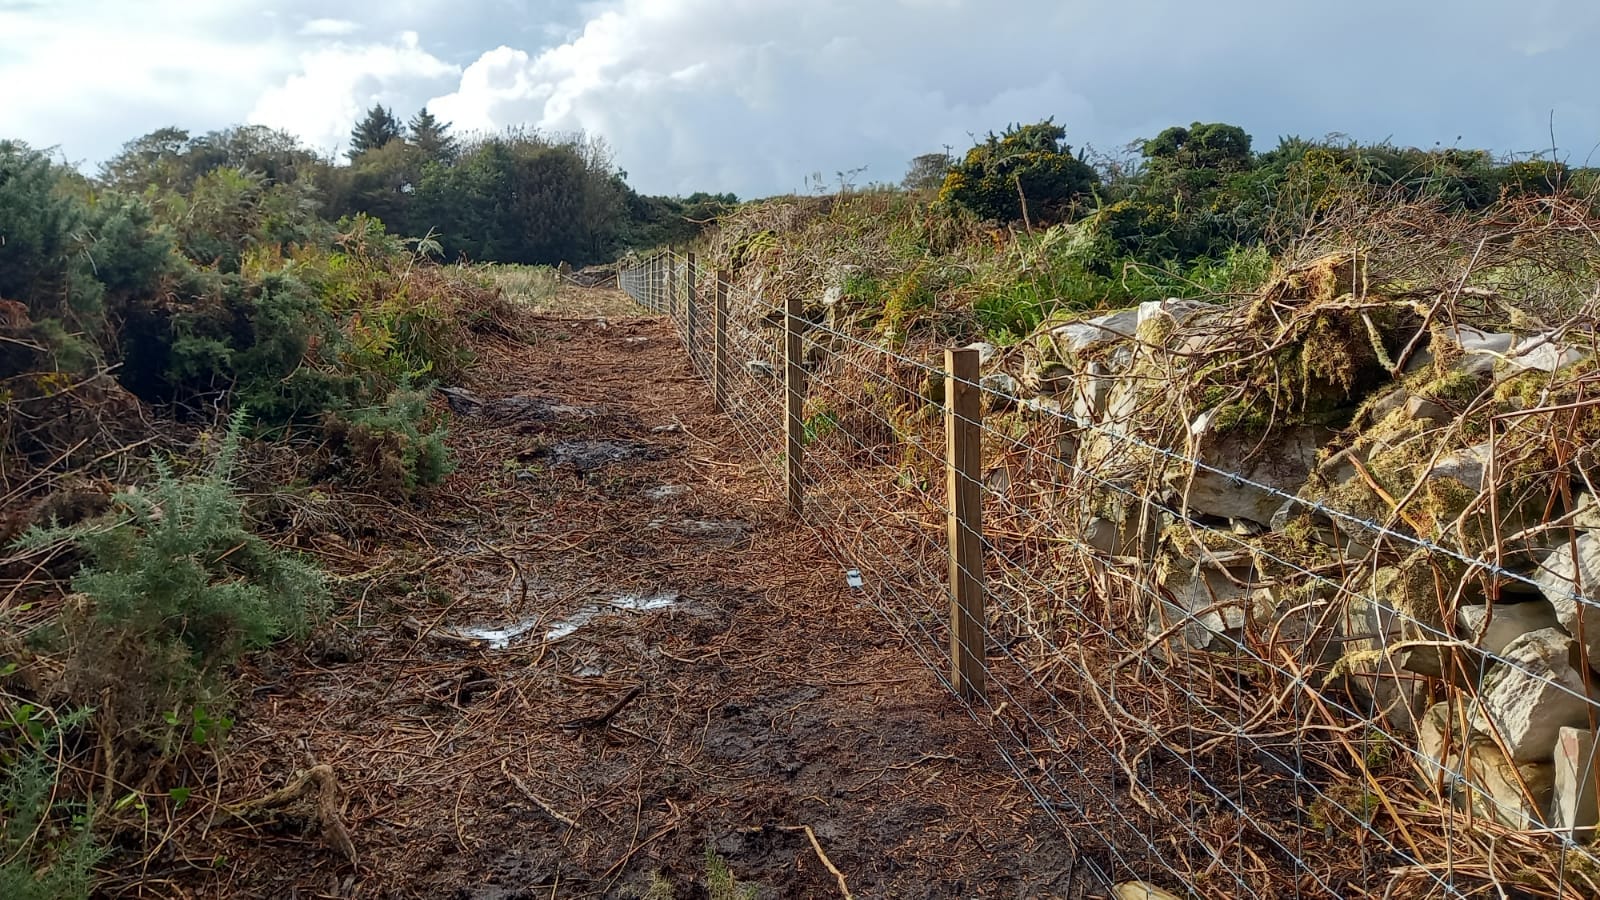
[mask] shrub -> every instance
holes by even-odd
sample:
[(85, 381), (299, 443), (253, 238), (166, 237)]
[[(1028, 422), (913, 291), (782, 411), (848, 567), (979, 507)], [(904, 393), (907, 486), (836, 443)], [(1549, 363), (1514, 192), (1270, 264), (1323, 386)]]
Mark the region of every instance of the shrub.
[(1092, 191), (1098, 180), (1095, 170), (1072, 154), (1071, 148), (1062, 142), (1066, 131), (1048, 119), (1043, 123), (1008, 128), (1002, 136), (989, 135), (986, 141), (972, 148), (962, 161), (952, 167), (939, 193), (940, 202), (970, 211), (981, 218), (1002, 221), (1057, 222), (1067, 219), (1075, 203)]
[(66, 540), (78, 545), (88, 560), (72, 582), (73, 588), (90, 599), (96, 619), (110, 630), (137, 638), (157, 658), (169, 648), (181, 648), (201, 673), (232, 662), (243, 649), (260, 647), (286, 635), (303, 633), (328, 598), (322, 574), (312, 565), (274, 548), (249, 530), (241, 500), (230, 481), (243, 418), (237, 415), (213, 461), (201, 472), (185, 479), (177, 476), (168, 462), (155, 460), (158, 479), (148, 491), (129, 490), (115, 495), (112, 511), (102, 518), (79, 526), (31, 529), (19, 542), (34, 549)]
[(53, 715), (30, 704), (8, 704), (0, 721), (0, 824), (0, 896), (12, 900), (74, 900), (88, 897), (93, 883), (93, 868), (103, 855), (91, 839), (91, 809), (55, 800), (63, 766), (54, 753), (67, 731), (78, 728), (88, 716), (84, 710), (47, 725)]
[(452, 470), (444, 440), (444, 427), (430, 427), (425, 393), (401, 389), (391, 393), (385, 403), (377, 407), (325, 415), (324, 428), (355, 465), (352, 475), (354, 481), (400, 496), (409, 496), (419, 488), (439, 483)]

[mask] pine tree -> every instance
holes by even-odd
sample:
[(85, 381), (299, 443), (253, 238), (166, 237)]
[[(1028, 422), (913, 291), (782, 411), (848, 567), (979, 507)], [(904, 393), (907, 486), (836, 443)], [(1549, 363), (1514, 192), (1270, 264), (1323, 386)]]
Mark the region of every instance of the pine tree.
[(453, 161), (457, 152), (457, 142), (455, 137), (449, 134), (451, 123), (441, 122), (427, 109), (423, 108), (411, 118), (408, 124), (410, 142), (421, 151), (427, 159), (447, 163)]
[(401, 124), (391, 111), (379, 104), (375, 104), (351, 132), (351, 147), (346, 154), (352, 161), (371, 150), (379, 149), (391, 141), (402, 138)]

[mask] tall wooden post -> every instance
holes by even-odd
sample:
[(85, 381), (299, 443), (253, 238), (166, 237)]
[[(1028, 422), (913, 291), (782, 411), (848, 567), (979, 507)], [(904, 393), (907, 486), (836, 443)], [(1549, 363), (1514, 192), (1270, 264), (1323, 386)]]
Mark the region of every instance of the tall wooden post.
[(685, 332), (689, 358), (692, 366), (699, 367), (701, 356), (696, 342), (697, 286), (697, 267), (696, 254), (691, 250), (686, 257), (686, 318)]
[[(667, 297), (672, 305), (672, 319), (677, 320), (678, 314), (678, 297), (682, 291), (683, 277), (678, 268), (678, 248), (672, 248), (672, 253), (667, 254), (667, 271), (672, 272), (669, 279), (672, 285), (667, 292)], [(678, 327), (682, 328), (682, 322)]]
[(791, 296), (786, 303), (785, 326), (785, 393), (786, 405), (785, 428), (786, 441), (787, 495), (788, 506), (792, 514), (798, 517), (802, 514), (804, 503), (803, 483), (804, 433), (803, 410), (806, 388), (802, 357), (801, 329), (803, 308), (799, 296)]
[(727, 411), (727, 314), (728, 310), (727, 285), (729, 273), (725, 270), (718, 270), (715, 274), (713, 326), (713, 361), (712, 366), (713, 396), (716, 408), (720, 411)]
[(985, 647), (986, 603), (982, 550), (981, 437), (982, 406), (979, 385), (979, 352), (975, 349), (947, 349), (946, 411), (949, 572), (952, 684), (963, 697), (980, 700), (986, 693)]
[(659, 252), (651, 258), (648, 275), (648, 285), (647, 294), (649, 298), (649, 305), (652, 310), (659, 313), (661, 300), (661, 255)]

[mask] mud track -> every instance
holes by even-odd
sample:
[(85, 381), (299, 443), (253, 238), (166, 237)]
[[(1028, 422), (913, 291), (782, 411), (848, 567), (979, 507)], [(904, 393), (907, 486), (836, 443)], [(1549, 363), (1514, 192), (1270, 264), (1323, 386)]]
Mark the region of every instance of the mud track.
[(1089, 897), (1078, 856), (1006, 768), (987, 736), (847, 586), (839, 567), (809, 531), (785, 517), (782, 499), (691, 373), (668, 324), (653, 319), (541, 319), (532, 341), (484, 344), (475, 376), (448, 397), (456, 472), (421, 507), (317, 548), (343, 572), (348, 604), (310, 652), (262, 657), (246, 674), (258, 685), (239, 711), (221, 801), (234, 804), (270, 793), (313, 764), (330, 766), (342, 789), (341, 813), (359, 859), (354, 866), (328, 841), (311, 807), (257, 822), (219, 816), (179, 833), (163, 884), (186, 896), (468, 898), (705, 897), (709, 850), (757, 897), (841, 897), (828, 857), (856, 897)]

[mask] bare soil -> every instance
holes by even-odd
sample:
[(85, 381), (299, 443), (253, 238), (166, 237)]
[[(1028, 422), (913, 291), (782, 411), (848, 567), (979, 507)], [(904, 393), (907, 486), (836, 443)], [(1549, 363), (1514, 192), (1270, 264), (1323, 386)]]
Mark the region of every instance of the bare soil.
[[(353, 866), (307, 796), (272, 813), (209, 814), (174, 833), (166, 859), (142, 881), (149, 896), (460, 898), (467, 900), (562, 897), (708, 897), (708, 850), (758, 897), (984, 897), (1104, 897), (1070, 844), (1009, 771), (986, 734), (853, 591), (815, 533), (786, 516), (781, 495), (710, 401), (666, 321), (591, 317), (539, 320), (531, 341), (485, 343), (475, 373), (454, 395), (450, 439), (459, 470), (410, 513), (349, 510), (314, 550), (340, 573), (348, 604), (307, 651), (257, 657), (245, 674), (255, 688), (239, 710), (218, 801), (232, 807), (272, 793), (315, 765), (330, 767), (340, 786), (336, 806), (357, 858)], [(609, 311), (625, 308), (615, 292), (589, 291)]]

